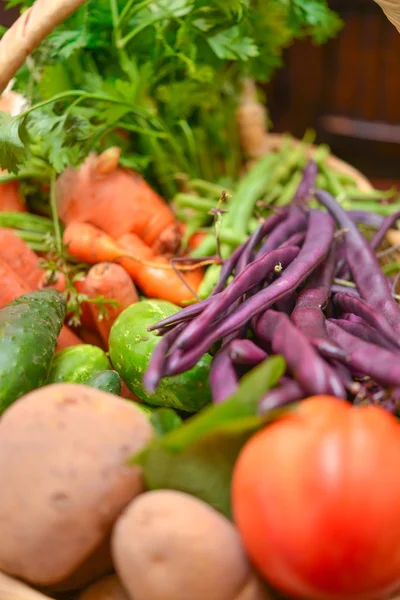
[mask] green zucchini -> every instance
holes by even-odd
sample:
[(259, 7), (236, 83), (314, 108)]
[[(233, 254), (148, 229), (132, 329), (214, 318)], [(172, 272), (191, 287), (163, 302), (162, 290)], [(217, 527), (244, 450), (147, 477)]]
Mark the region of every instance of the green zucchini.
[(99, 348), (99, 347), (87, 344), (78, 345), (66, 348), (55, 353), (48, 379), (48, 383), (66, 382), (73, 383), (84, 383), (88, 378), (98, 374), (103, 371), (110, 369), (110, 363), (104, 351)]
[(0, 312), (0, 413), (4, 411), (10, 404), (23, 395), (32, 390), (45, 384), (47, 379), (51, 363), (65, 316), (66, 304), (65, 299), (59, 291), (49, 289), (29, 293), (19, 297), (4, 307)]
[(196, 412), (212, 400), (208, 381), (211, 356), (207, 354), (203, 356), (197, 364), (187, 372), (177, 376), (164, 378), (160, 383), (155, 393), (150, 395), (144, 388), (142, 379), (150, 360), (153, 350), (161, 339), (152, 332), (148, 332), (147, 327), (168, 316), (178, 311), (178, 307), (168, 302), (160, 300), (144, 300), (129, 307), (117, 318), (111, 329), (109, 340), (109, 351), (112, 364), (128, 387), (138, 398), (149, 405), (173, 408), (190, 413)]
[(91, 376), (83, 382), (84, 384), (97, 389), (119, 396), (121, 392), (122, 385), (122, 381), (119, 375), (116, 371), (112, 370), (105, 370)]

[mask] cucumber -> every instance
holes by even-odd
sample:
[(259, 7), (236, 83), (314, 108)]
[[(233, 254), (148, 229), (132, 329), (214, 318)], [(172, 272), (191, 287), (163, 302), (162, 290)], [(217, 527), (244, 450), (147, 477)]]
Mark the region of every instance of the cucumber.
[(143, 388), (142, 379), (149, 363), (152, 352), (161, 339), (152, 332), (148, 332), (147, 327), (178, 311), (178, 307), (166, 301), (158, 300), (144, 300), (129, 307), (117, 318), (111, 329), (109, 340), (109, 352), (113, 366), (118, 372), (127, 386), (136, 396), (149, 405), (173, 408), (190, 413), (196, 412), (212, 400), (208, 382), (211, 356), (207, 354), (191, 369), (187, 372), (174, 377), (164, 378), (154, 394), (150, 394)]
[(85, 385), (119, 396), (121, 392), (122, 385), (122, 381), (119, 375), (116, 371), (110, 370), (105, 370), (93, 375), (83, 382)]
[(10, 404), (23, 395), (32, 390), (45, 384), (47, 379), (51, 363), (65, 316), (66, 306), (65, 298), (59, 291), (49, 289), (24, 294), (4, 307), (0, 312), (0, 414), (4, 411)]
[(66, 348), (55, 353), (51, 367), (47, 383), (67, 382), (74, 383), (84, 383), (88, 378), (98, 374), (103, 371), (110, 369), (110, 363), (104, 351), (99, 348), (99, 347), (87, 344), (78, 345)]

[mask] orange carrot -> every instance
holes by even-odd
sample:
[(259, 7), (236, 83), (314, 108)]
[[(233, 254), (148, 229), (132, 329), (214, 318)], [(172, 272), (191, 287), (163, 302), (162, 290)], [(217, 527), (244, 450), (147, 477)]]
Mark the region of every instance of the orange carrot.
[(68, 326), (63, 326), (61, 330), (60, 334), (58, 338), (57, 350), (60, 350), (69, 347), (78, 345), (84, 343)]
[(141, 403), (141, 401), (136, 395), (132, 393), (126, 385), (124, 381), (122, 381), (121, 396), (122, 398), (127, 399)]
[(122, 265), (134, 281), (148, 297), (165, 299), (180, 305), (194, 299), (194, 295), (187, 286), (182, 279), (184, 279), (193, 291), (197, 292), (203, 277), (203, 272), (201, 268), (190, 272), (176, 274), (165, 257), (157, 256), (136, 234), (126, 234), (116, 241), (96, 227), (86, 223), (73, 222), (66, 227), (64, 234), (64, 243), (68, 245), (68, 252), (76, 259), (93, 264), (100, 262), (117, 262)]
[(4, 308), (4, 306), (16, 298), (32, 290), (30, 288), (22, 279), (10, 266), (0, 259), (0, 309)]
[[(90, 306), (88, 302), (82, 302), (80, 306), (81, 306), (81, 311), (80, 320), (81, 324), (85, 329), (94, 330), (96, 329), (96, 323), (91, 311)], [(85, 287), (85, 279), (77, 280), (74, 282), (74, 286), (78, 293), (82, 294), (86, 294)]]
[(102, 339), (100, 335), (96, 330), (84, 327), (81, 327), (79, 331), (79, 335), (85, 344), (88, 344), (100, 347), (103, 350), (108, 350)]
[(179, 225), (172, 211), (163, 199), (135, 172), (117, 167), (112, 153), (116, 149), (109, 149), (102, 155), (91, 154), (77, 171), (69, 166), (58, 179), (56, 192), (58, 211), (61, 220), (67, 225), (74, 221), (85, 221), (97, 226), (116, 239), (126, 233), (135, 233), (158, 254), (168, 253), (173, 255), (180, 246), (181, 234)]
[(12, 229), (0, 228), (0, 258), (11, 267), (28, 286), (30, 290), (41, 289), (45, 287), (51, 287), (63, 291), (65, 288), (65, 276), (61, 273), (57, 273), (57, 281), (54, 283), (49, 283), (47, 274), (45, 270), (39, 266), (39, 258), (35, 253)]
[(103, 262), (96, 265), (91, 268), (85, 280), (84, 287), (85, 293), (91, 298), (95, 298), (101, 296), (108, 300), (117, 300), (118, 306), (105, 306), (108, 314), (101, 318), (98, 305), (94, 304), (89, 304), (90, 310), (95, 321), (97, 329), (107, 347), (110, 330), (114, 322), (124, 309), (134, 303), (140, 301), (135, 287), (129, 275), (122, 266), (108, 262)]
[(114, 261), (120, 257), (123, 253), (118, 247), (117, 243), (108, 235), (96, 227), (91, 224), (73, 221), (65, 229), (63, 239), (70, 255), (81, 261), (93, 264), (100, 262)]
[(119, 262), (123, 266), (147, 297), (163, 299), (167, 300), (178, 305), (182, 305), (189, 301), (193, 300), (195, 297), (193, 292), (197, 292), (204, 274), (202, 269), (197, 269), (193, 271), (184, 273), (182, 272), (178, 275), (175, 271), (144, 265), (130, 257), (129, 255), (159, 265), (169, 265), (168, 260), (163, 257), (154, 255), (151, 249), (137, 236), (133, 234), (126, 234), (117, 240), (119, 247), (128, 255), (121, 258)]
[[(19, 190), (19, 182), (15, 181), (5, 183), (0, 185), (0, 212), (8, 211), (13, 212), (27, 212), (25, 205)], [(5, 172), (0, 170), (0, 173)]]

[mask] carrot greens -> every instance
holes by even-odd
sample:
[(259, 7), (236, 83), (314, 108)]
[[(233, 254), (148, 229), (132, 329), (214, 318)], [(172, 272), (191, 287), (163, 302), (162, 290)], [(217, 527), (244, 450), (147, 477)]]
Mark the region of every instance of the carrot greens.
[[(235, 118), (242, 82), (247, 76), (264, 83), (282, 63), (282, 51), (296, 38), (310, 35), (315, 43), (321, 43), (337, 33), (341, 25), (340, 19), (329, 9), (325, 0), (295, 0), (290, 3), (283, 0), (137, 0), (91, 0), (48, 37), (32, 55), (17, 75), (14, 89), (28, 96), (30, 107), (22, 116), (12, 118), (0, 115), (0, 164), (21, 179), (33, 177), (48, 182), (50, 177), (49, 167), (59, 173), (68, 165), (78, 165), (90, 151), (116, 145), (122, 146), (121, 164), (139, 171), (166, 196), (171, 197), (179, 190), (178, 173), (187, 173), (190, 178), (227, 183), (236, 179), (242, 159)], [(8, 5), (24, 9), (32, 4), (32, 0), (10, 0)]]

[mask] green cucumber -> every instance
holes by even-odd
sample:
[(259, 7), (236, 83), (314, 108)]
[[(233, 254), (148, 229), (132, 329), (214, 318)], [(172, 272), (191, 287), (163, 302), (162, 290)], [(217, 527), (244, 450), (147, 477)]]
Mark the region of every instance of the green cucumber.
[(178, 311), (178, 307), (166, 301), (158, 300), (145, 300), (132, 305), (122, 312), (113, 325), (109, 336), (109, 352), (113, 366), (118, 372), (130, 390), (140, 399), (150, 405), (155, 406), (167, 407), (191, 413), (197, 412), (212, 399), (208, 382), (211, 356), (207, 354), (190, 370), (177, 376), (164, 378), (160, 383), (155, 393), (150, 395), (144, 388), (142, 379), (150, 360), (153, 350), (161, 339), (152, 332), (148, 332), (147, 327)]
[(116, 371), (112, 370), (105, 370), (91, 376), (86, 380), (83, 383), (88, 386), (119, 396), (121, 392), (122, 385), (122, 381), (119, 375)]
[(59, 291), (48, 289), (29, 293), (19, 297), (4, 307), (0, 312), (0, 414), (15, 400), (32, 390), (45, 384), (47, 379), (51, 363), (65, 316), (66, 304), (65, 299)]
[(88, 378), (98, 374), (103, 371), (110, 369), (110, 363), (104, 351), (98, 347), (88, 344), (83, 344), (66, 348), (55, 353), (47, 383), (67, 382), (74, 383), (84, 383)]

